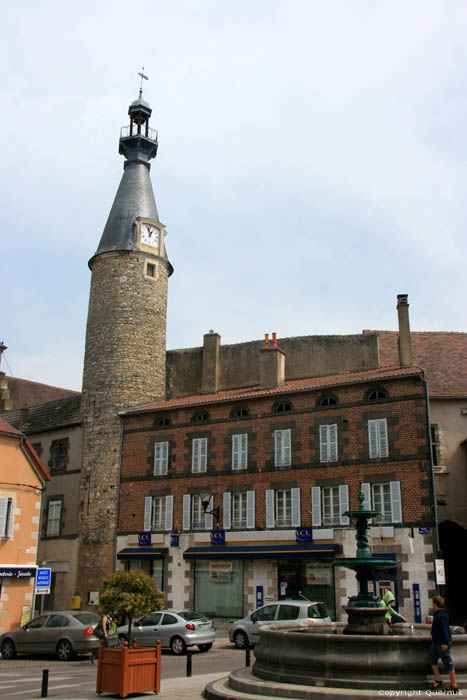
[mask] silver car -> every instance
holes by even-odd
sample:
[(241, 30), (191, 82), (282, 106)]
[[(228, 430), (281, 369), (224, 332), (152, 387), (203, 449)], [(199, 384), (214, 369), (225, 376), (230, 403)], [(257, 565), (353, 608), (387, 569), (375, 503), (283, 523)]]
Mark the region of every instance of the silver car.
[(286, 623), (311, 624), (315, 622), (331, 622), (324, 602), (316, 602), (301, 600), (283, 600), (264, 605), (244, 618), (235, 622), (229, 630), (229, 639), (241, 650), (259, 641), (259, 628), (264, 625), (275, 623)]
[[(159, 639), (162, 647), (168, 647), (176, 654), (184, 654), (188, 646), (197, 645), (200, 651), (205, 652), (210, 650), (215, 639), (214, 621), (196, 612), (178, 612), (171, 610), (152, 612), (132, 623), (131, 638), (136, 640), (138, 645), (143, 647), (154, 646), (157, 639)], [(120, 642), (128, 641), (128, 625), (118, 627), (118, 634)]]
[[(35, 618), (22, 627), (18, 627), (3, 634), (0, 638), (0, 649), (3, 659), (12, 659), (18, 654), (53, 654), (63, 661), (68, 661), (76, 654), (89, 654), (96, 651), (100, 645), (100, 640), (94, 634), (94, 630), (100, 618), (95, 613), (75, 611), (60, 611), (41, 615)], [(117, 637), (115, 633), (114, 637), (116, 643)]]

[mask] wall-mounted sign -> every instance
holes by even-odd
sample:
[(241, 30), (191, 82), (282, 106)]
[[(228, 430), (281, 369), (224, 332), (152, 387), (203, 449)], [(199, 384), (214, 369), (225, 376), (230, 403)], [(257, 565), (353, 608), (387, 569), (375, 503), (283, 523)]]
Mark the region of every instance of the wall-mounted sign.
[(211, 544), (216, 545), (225, 545), (225, 530), (212, 530), (210, 534), (210, 536)]
[(313, 532), (312, 527), (300, 527), (295, 530), (296, 543), (313, 542)]
[(419, 534), (430, 534), (431, 530), (429, 527), (419, 527), (418, 530)]
[(421, 610), (420, 595), (419, 584), (415, 583), (412, 586), (413, 590), (414, 610), (414, 619), (415, 623), (421, 623), (422, 620), (421, 615)]
[(170, 546), (175, 547), (179, 547), (179, 535), (177, 534), (171, 534), (170, 542)]
[(51, 584), (51, 568), (40, 568), (37, 570), (36, 583), (36, 589), (45, 588), (50, 588)]
[(28, 578), (36, 576), (36, 567), (18, 567), (0, 566), (0, 578)]
[(444, 560), (442, 559), (436, 559), (435, 562), (436, 581), (437, 585), (445, 585), (446, 581), (445, 579), (445, 575)]
[(151, 532), (143, 531), (145, 532), (142, 532), (138, 533), (138, 545), (141, 546), (151, 546)]
[(256, 608), (263, 606), (264, 602), (264, 589), (262, 585), (258, 585), (257, 587), (256, 585)]

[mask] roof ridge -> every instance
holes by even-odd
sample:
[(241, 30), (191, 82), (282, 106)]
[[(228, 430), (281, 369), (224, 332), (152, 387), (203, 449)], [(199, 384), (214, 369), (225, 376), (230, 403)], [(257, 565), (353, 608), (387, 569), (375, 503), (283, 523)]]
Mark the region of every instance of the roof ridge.
[(57, 389), (63, 391), (69, 392), (73, 394), (81, 394), (81, 392), (77, 390), (68, 389), (66, 388), (35, 381), (9, 375), (5, 375), (6, 379), (11, 379), (16, 381), (23, 382), (53, 389)]

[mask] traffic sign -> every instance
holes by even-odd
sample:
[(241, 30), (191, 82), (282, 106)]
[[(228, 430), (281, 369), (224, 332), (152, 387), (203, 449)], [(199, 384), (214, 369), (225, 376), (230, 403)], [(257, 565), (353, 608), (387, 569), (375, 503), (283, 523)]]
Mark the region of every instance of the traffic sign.
[(51, 583), (51, 568), (38, 568), (37, 572), (36, 581), (36, 591), (46, 588), (50, 589)]

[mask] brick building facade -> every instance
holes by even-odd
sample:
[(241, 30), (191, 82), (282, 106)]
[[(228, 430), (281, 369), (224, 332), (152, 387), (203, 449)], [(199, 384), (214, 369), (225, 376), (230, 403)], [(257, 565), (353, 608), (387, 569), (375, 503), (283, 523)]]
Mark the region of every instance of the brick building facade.
[[(331, 566), (337, 555), (354, 556), (355, 538), (344, 511), (357, 505), (357, 495), (362, 488), (368, 505), (382, 511), (381, 519), (372, 525), (373, 552), (396, 557), (396, 568), (381, 573), (375, 585), (384, 579), (393, 587), (402, 610), (413, 620), (413, 583), (419, 586), (425, 607), (434, 588), (432, 531), (433, 521), (433, 498), (424, 386), (419, 368), (392, 368), (281, 382), (281, 372), (262, 373), (275, 384), (177, 398), (124, 413), (117, 554), (121, 567), (142, 567), (157, 577), (169, 606), (195, 608), (204, 613), (227, 617), (240, 616), (254, 608), (258, 601), (299, 595), (326, 601), (333, 616), (340, 617), (343, 604), (356, 588), (352, 572)], [(297, 545), (297, 531), (312, 527), (313, 541)], [(143, 548), (137, 544), (138, 533), (151, 532), (151, 545)], [(212, 531), (225, 530), (225, 544), (211, 544)], [(272, 355), (282, 353), (278, 348), (269, 353), (268, 366), (279, 367)], [(201, 501), (204, 492), (212, 497), (205, 515)], [(419, 534), (419, 528), (429, 528), (430, 535)]]

